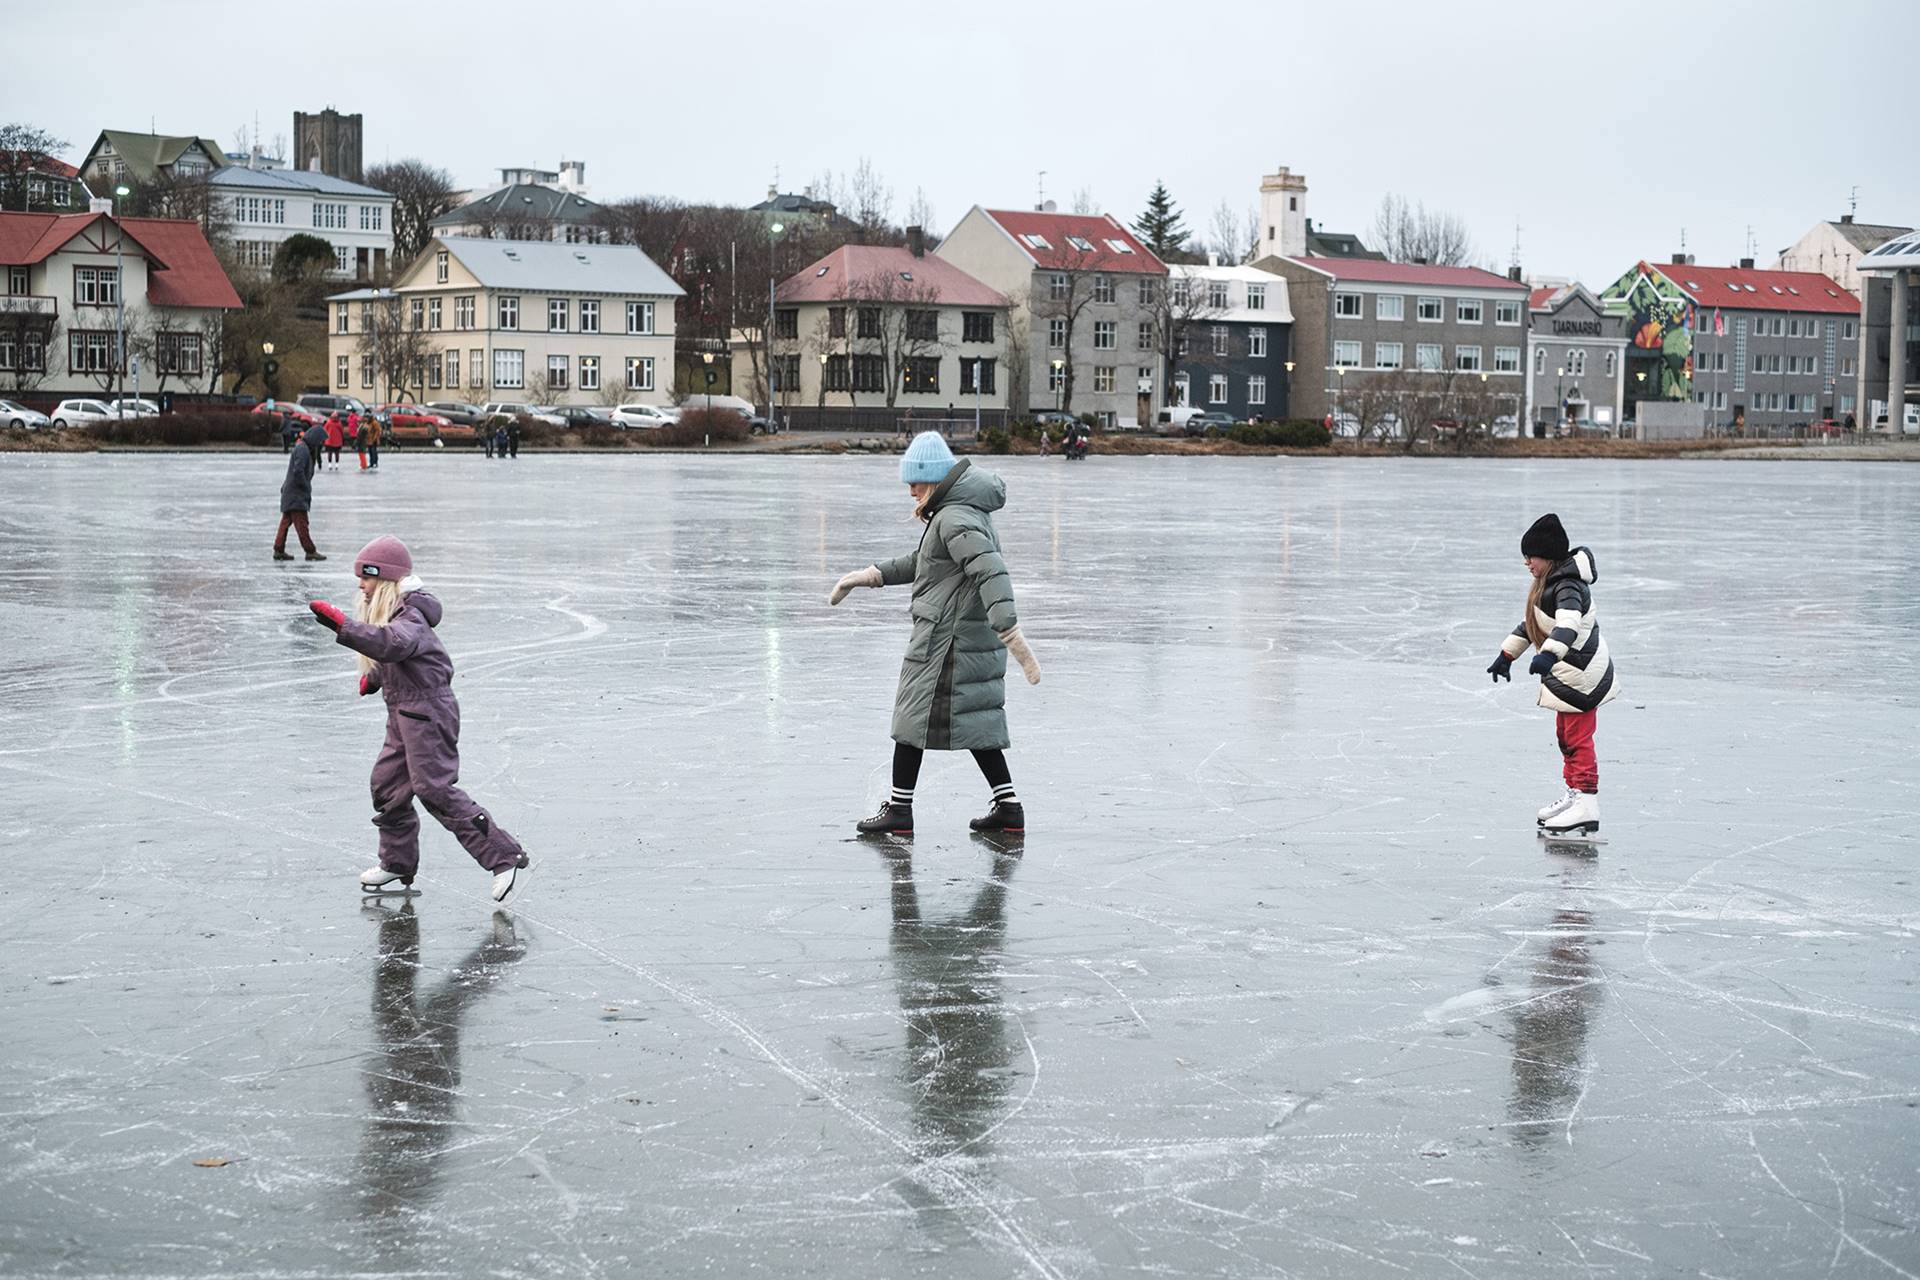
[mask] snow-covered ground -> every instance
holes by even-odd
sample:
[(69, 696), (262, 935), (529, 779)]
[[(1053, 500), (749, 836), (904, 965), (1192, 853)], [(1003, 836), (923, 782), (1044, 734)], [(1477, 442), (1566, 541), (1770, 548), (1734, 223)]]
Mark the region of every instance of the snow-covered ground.
[[(271, 563), (278, 457), (0, 457), (0, 844), (11, 862), (0, 986), (0, 1272), (54, 1276), (1187, 1276), (1895, 1275), (1920, 1273), (1920, 904), (1915, 770), (1920, 468), (1836, 464), (1009, 460), (1001, 532), (1044, 683), (1009, 686), (1014, 770), (1033, 830), (1012, 853), (968, 838), (986, 789), (966, 757), (929, 757), (912, 851), (848, 838), (883, 795), (905, 590), (824, 603), (833, 580), (917, 538), (894, 460), (389, 457), (382, 474), (319, 476), (313, 523), (328, 563)], [(402, 535), (441, 601), (463, 709), (464, 783), (536, 857), (534, 892), (510, 922), (491, 913), (485, 875), (428, 819), (419, 899), (367, 909), (353, 883), (375, 848), (366, 784), (383, 717), (304, 602), (349, 599), (351, 552), (383, 531)], [(1562, 789), (1551, 721), (1524, 675), (1494, 688), (1483, 671), (1525, 595), (1518, 534), (1549, 508), (1598, 556), (1597, 603), (1624, 691), (1599, 717), (1605, 847), (1592, 859), (1542, 850), (1531, 812)]]

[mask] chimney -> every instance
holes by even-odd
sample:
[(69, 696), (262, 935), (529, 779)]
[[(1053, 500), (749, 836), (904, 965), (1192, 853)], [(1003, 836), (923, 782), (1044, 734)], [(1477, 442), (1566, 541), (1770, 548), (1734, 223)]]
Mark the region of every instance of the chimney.
[(925, 251), (925, 239), (923, 227), (917, 226), (907, 226), (906, 231), (907, 246), (913, 257), (918, 258), (924, 257)]
[(1854, 215), (1851, 213), (1841, 215), (1840, 222), (1843, 225), (1851, 225), (1854, 221)]
[(1428, 261), (1425, 256), (1417, 256), (1413, 258), (1413, 265), (1427, 265)]
[(105, 214), (111, 216), (113, 212), (113, 201), (109, 198), (95, 197), (89, 200), (89, 214)]
[(1750, 270), (1754, 269), (1755, 261), (1752, 257), (1744, 257), (1739, 260), (1739, 266), (1741, 269)]
[(1671, 265), (1683, 266), (1688, 264), (1688, 256), (1684, 253), (1674, 253), (1671, 257)]
[(1215, 251), (1209, 251), (1207, 255), (1209, 267), (1219, 267), (1219, 254)]
[(1518, 283), (1523, 282), (1523, 277), (1522, 268), (1517, 264), (1510, 267), (1507, 274), (1509, 280)]

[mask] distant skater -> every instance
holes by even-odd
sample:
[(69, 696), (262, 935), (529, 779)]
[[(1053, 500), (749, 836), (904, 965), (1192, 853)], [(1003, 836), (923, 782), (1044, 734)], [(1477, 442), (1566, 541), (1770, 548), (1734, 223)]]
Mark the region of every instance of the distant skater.
[(328, 558), (318, 551), (311, 537), (309, 526), (309, 515), (312, 499), (312, 481), (324, 434), (319, 426), (309, 429), (291, 449), (287, 471), (280, 493), (281, 518), (274, 541), (273, 558), (277, 561), (294, 559), (285, 549), (289, 529), (296, 531), (307, 560), (322, 561)]
[(369, 415), (363, 424), (361, 435), (367, 468), (377, 470), (379, 466), (379, 448), (386, 424), (379, 415)]
[(1004, 682), (1007, 654), (1011, 651), (1031, 684), (1040, 682), (1040, 668), (1020, 631), (1010, 578), (990, 516), (1005, 504), (1005, 481), (955, 458), (938, 431), (916, 435), (902, 459), (900, 477), (909, 487), (916, 517), (926, 523), (917, 552), (846, 574), (834, 587), (828, 603), (838, 605), (853, 589), (912, 584), (912, 635), (899, 678), (891, 735), (895, 741), (890, 798), (875, 815), (856, 824), (861, 834), (912, 835), (913, 796), (925, 750), (970, 750), (993, 795), (989, 813), (969, 823), (976, 833), (1017, 833), (1025, 831), (1024, 809), (1014, 790), (1005, 753), (1010, 744), (1005, 710)]
[(325, 441), (327, 452), (327, 460), (333, 470), (338, 470), (343, 439), (343, 417), (337, 412), (327, 418), (325, 428)]
[(409, 551), (396, 537), (383, 536), (370, 543), (354, 558), (360, 593), (355, 621), (324, 600), (309, 604), (318, 622), (336, 632), (337, 642), (360, 654), (360, 695), (381, 691), (387, 704), (387, 734), (370, 779), (375, 824), (380, 832), (378, 864), (360, 875), (363, 892), (382, 893), (410, 887), (418, 868), (418, 819), (412, 803), (416, 798), (493, 877), (491, 897), (506, 905), (524, 892), (530, 860), (520, 844), (458, 786), (459, 708), (451, 687), (454, 665), (434, 630), (443, 615), (440, 603), (413, 576)]
[(1509, 679), (1511, 663), (1531, 646), (1538, 651), (1528, 670), (1542, 678), (1538, 704), (1556, 711), (1556, 736), (1563, 759), (1564, 796), (1538, 811), (1537, 821), (1542, 834), (1598, 836), (1599, 824), (1597, 756), (1594, 743), (1598, 707), (1618, 694), (1613, 665), (1599, 628), (1591, 588), (1598, 576), (1591, 550), (1585, 547), (1569, 550), (1569, 539), (1556, 514), (1548, 513), (1535, 522), (1521, 539), (1521, 550), (1532, 579), (1522, 621), (1504, 641), (1499, 655), (1488, 669), (1494, 681)]
[(356, 411), (349, 412), (347, 427), (347, 440), (355, 450), (360, 470), (365, 471), (368, 466), (365, 437), (367, 425), (371, 420), (371, 415), (363, 416)]

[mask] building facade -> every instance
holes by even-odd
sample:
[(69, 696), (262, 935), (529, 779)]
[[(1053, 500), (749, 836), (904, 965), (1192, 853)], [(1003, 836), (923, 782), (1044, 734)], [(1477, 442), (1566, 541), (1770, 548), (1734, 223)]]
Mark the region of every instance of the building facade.
[(942, 242), (935, 254), (1008, 298), (1010, 406), (1015, 413), (1054, 409), (1094, 415), (1108, 429), (1152, 425), (1166, 400), (1159, 347), (1159, 320), (1165, 306), (1167, 267), (1111, 215), (1062, 214), (1047, 208), (1036, 211), (988, 210), (975, 205)]
[[(780, 284), (774, 314), (771, 399), (790, 418), (795, 408), (889, 409), (924, 417), (973, 416), (977, 409), (997, 424), (1006, 410), (1005, 348), (1010, 301), (1003, 295), (943, 259), (904, 247), (847, 246), (830, 253)], [(735, 365), (735, 387), (746, 387), (753, 374)], [(768, 399), (764, 382), (754, 398)]]
[(204, 178), (226, 165), (224, 149), (210, 139), (103, 130), (78, 167), (80, 178), (90, 185), (96, 196), (108, 197), (117, 185), (150, 185), (162, 181)]
[(295, 112), (293, 118), (293, 168), (305, 171), (314, 171), (357, 185), (363, 181), (363, 127), (361, 114), (343, 115), (330, 106), (316, 114)]
[(1626, 417), (1625, 383), (1627, 339), (1622, 316), (1608, 312), (1598, 299), (1578, 283), (1534, 288), (1530, 299), (1525, 364), (1528, 374), (1525, 410), (1521, 419), (1535, 437), (1556, 434), (1562, 424), (1616, 430)]
[(435, 236), (522, 241), (548, 241), (567, 244), (605, 244), (609, 238), (603, 207), (572, 190), (532, 183), (514, 183), (480, 195), (431, 221)]
[(1637, 417), (1637, 403), (1648, 398), (1704, 405), (1709, 425), (1765, 430), (1790, 427), (1858, 412), (1859, 301), (1830, 277), (1813, 273), (1761, 270), (1748, 258), (1733, 267), (1706, 267), (1675, 254), (1677, 260), (1656, 266), (1642, 261), (1599, 295), (1604, 306), (1624, 320), (1628, 341), (1625, 391), (1629, 417)]
[(637, 247), (513, 242), (436, 237), (391, 289), (353, 291), (329, 297), (329, 389), (371, 399), (514, 401), (549, 405), (668, 404), (674, 369), (674, 306), (683, 291)]
[(1287, 280), (1293, 319), (1292, 416), (1320, 419), (1332, 414), (1340, 431), (1393, 435), (1455, 417), (1497, 425), (1522, 414), (1527, 382), (1523, 373), (1530, 289), (1519, 281), (1474, 268), (1395, 263), (1371, 258), (1268, 258), (1256, 265)]
[(1865, 283), (1859, 357), (1861, 375), (1859, 421), (1878, 429), (1884, 413), (1888, 429), (1897, 434), (1916, 419), (1916, 405), (1920, 405), (1920, 233), (1910, 232), (1881, 244), (1864, 256), (1858, 268)]
[(0, 385), (10, 394), (33, 393), (49, 396), (111, 396), (138, 388), (146, 392), (209, 390), (217, 374), (223, 315), (242, 303), (197, 224), (191, 221), (114, 218), (104, 211), (78, 214), (0, 213)]
[(392, 194), (315, 171), (244, 167), (236, 165), (216, 171), (207, 181), (219, 197), (237, 260), (260, 271), (270, 269), (279, 246), (294, 235), (309, 235), (325, 240), (334, 250), (335, 264), (330, 274), (337, 279), (375, 280), (385, 276), (393, 250)]
[(1168, 404), (1229, 413), (1237, 420), (1282, 420), (1290, 416), (1289, 377), (1292, 319), (1286, 279), (1253, 266), (1223, 266), (1215, 263), (1204, 266), (1177, 265), (1169, 266), (1168, 303), (1159, 322), (1167, 329), (1161, 339), (1162, 364), (1172, 369)]
[(1863, 280), (1857, 265), (1860, 258), (1891, 239), (1913, 231), (1911, 227), (1858, 223), (1850, 212), (1836, 221), (1816, 223), (1793, 245), (1780, 251), (1775, 270), (1826, 275), (1857, 297), (1862, 297)]

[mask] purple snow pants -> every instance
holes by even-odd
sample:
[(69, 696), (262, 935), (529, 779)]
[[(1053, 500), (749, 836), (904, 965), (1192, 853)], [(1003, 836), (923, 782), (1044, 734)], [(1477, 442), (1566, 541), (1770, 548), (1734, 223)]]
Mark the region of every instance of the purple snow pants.
[(515, 865), (523, 852), (518, 842), (457, 786), (459, 708), (450, 691), (441, 698), (405, 707), (389, 706), (386, 738), (370, 779), (375, 824), (380, 830), (379, 862), (384, 868), (410, 875), (417, 871), (419, 820), (412, 805), (416, 797), (484, 869), (496, 873)]

